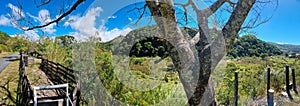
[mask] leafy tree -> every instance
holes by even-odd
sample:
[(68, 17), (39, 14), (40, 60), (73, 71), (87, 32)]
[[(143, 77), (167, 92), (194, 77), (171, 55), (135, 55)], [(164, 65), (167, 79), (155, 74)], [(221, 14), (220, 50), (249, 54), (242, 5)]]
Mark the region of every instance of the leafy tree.
[(67, 47), (72, 48), (72, 44), (76, 42), (76, 41), (74, 37), (75, 36), (64, 35), (62, 36), (58, 36), (54, 39), (59, 41), (57, 42), (62, 46), (63, 46)]
[(20, 52), (24, 52), (28, 50), (28, 46), (30, 45), (30, 41), (29, 43), (28, 39), (21, 35), (17, 35), (14, 37), (12, 37), (6, 41), (6, 44), (13, 50), (11, 51), (17, 52), (22, 51)]
[(37, 46), (36, 51), (42, 54), (43, 56), (43, 58), (45, 58), (54, 62), (56, 62), (64, 65), (68, 67), (71, 67), (72, 58), (72, 54), (71, 50), (67, 45), (65, 46), (60, 44), (58, 39), (53, 39), (49, 37), (45, 37), (40, 39), (40, 43)]

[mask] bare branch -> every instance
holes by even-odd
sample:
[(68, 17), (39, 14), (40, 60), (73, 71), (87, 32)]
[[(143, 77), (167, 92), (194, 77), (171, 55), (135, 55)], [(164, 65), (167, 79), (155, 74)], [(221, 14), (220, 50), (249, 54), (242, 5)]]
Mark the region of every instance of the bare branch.
[(236, 37), (238, 33), (241, 28), (241, 27), (245, 20), (248, 15), (249, 12), (253, 6), (255, 4), (256, 0), (239, 0), (236, 7), (233, 12), (228, 21), (222, 30), (224, 38), (227, 40), (225, 40), (226, 46), (226, 51), (229, 51), (232, 46), (233, 42), (234, 44), (235, 37)]
[(210, 16), (218, 10), (226, 1), (231, 1), (229, 0), (218, 0), (215, 2), (209, 7), (203, 10), (202, 10), (204, 14), (205, 12), (205, 16), (208, 17)]
[[(136, 7), (131, 10), (127, 11), (129, 12), (134, 10), (138, 10), (140, 13), (139, 17), (135, 23), (133, 24), (135, 25), (139, 24), (138, 23), (142, 18), (146, 12), (146, 7), (147, 7), (146, 3), (143, 7), (139, 8)], [(141, 10), (143, 9), (143, 10), (141, 13), (140, 10)]]
[[(52, 24), (60, 22), (62, 19), (70, 14), (75, 10), (76, 10), (76, 9), (79, 5), (85, 1), (86, 0), (77, 0), (68, 11), (59, 16), (58, 18), (47, 23), (42, 25), (34, 26), (33, 27), (25, 28), (17, 23), (17, 21), (15, 20), (12, 22), (20, 29), (26, 31), (32, 30), (40, 28), (46, 27)], [(13, 16), (10, 17), (14, 18)], [(50, 1), (52, 0), (48, 0)], [(22, 19), (24, 19), (23, 17)]]
[(42, 3), (38, 4), (37, 4), (36, 0), (34, 0), (34, 2), (37, 8), (41, 7), (42, 6), (50, 3), (52, 1), (50, 0), (41, 0)]

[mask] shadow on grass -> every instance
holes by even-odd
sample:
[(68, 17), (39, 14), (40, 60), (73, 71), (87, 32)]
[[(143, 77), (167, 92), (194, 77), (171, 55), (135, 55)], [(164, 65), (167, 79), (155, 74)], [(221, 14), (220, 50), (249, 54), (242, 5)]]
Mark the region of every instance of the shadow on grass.
[(1, 106), (5, 105), (6, 106), (10, 106), (10, 105), (12, 106), (13, 104), (17, 104), (17, 100), (16, 99), (13, 95), (13, 93), (18, 93), (15, 91), (11, 92), (10, 89), (9, 83), (12, 82), (13, 79), (10, 79), (6, 81), (5, 84), (1, 85), (0, 86), (0, 93), (5, 94), (3, 95), (6, 95), (1, 98), (0, 99), (0, 104)]
[(8, 59), (10, 60), (5, 60), (11, 62), (18, 61), (21, 59)]

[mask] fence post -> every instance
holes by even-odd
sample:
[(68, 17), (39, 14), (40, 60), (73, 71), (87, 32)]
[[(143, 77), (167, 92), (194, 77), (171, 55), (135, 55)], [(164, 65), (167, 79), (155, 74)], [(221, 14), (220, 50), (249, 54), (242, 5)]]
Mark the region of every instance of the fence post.
[(289, 67), (287, 64), (286, 69), (286, 89), (288, 96), (292, 101), (293, 99), (293, 98), (291, 94), (290, 93), (289, 77)]
[(269, 99), (269, 95), (270, 85), (270, 70), (271, 72), (270, 67), (268, 67), (267, 70), (267, 101)]
[(235, 71), (235, 79), (234, 83), (235, 87), (234, 96), (234, 106), (238, 106), (238, 97), (239, 99), (238, 94), (238, 71)]
[(295, 69), (292, 69), (292, 75), (293, 85), (293, 89), (296, 94), (298, 94), (296, 84), (295, 73)]
[(271, 71), (269, 66), (267, 69), (267, 93), (270, 88), (270, 73)]
[(289, 88), (290, 90), (289, 85), (289, 67), (290, 66), (286, 65), (286, 71), (285, 69), (286, 75), (286, 91), (288, 95), (290, 95), (290, 91)]
[(274, 106), (274, 90), (270, 89), (269, 91), (268, 89), (268, 96), (267, 103), (268, 101), (268, 106)]
[(25, 66), (28, 66), (28, 54), (24, 54), (23, 58), (24, 56), (24, 60)]

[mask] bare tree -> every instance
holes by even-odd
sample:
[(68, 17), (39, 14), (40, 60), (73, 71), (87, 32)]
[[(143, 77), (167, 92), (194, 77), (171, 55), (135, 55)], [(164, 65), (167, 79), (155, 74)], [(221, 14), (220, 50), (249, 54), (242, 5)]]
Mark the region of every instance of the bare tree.
[[(274, 0), (214, 0), (210, 6), (204, 9), (199, 9), (196, 3), (200, 1), (189, 0), (184, 4), (178, 4), (171, 0), (145, 0), (146, 4), (143, 8), (149, 8), (150, 12), (160, 29), (160, 34), (165, 36), (166, 39), (172, 44), (173, 48), (168, 48), (168, 52), (169, 52), (173, 62), (179, 73), (180, 79), (183, 85), (188, 99), (188, 103), (193, 106), (196, 105), (216, 105), (212, 80), (211, 81), (210, 75), (218, 63), (231, 48), (237, 35), (242, 28), (251, 28), (256, 27), (261, 24), (267, 22), (270, 18), (264, 19), (258, 18), (261, 14), (261, 7), (272, 2)], [(51, 21), (41, 25), (34, 25), (31, 21), (30, 17), (24, 17), (20, 10), (16, 12), (19, 14), (10, 14), (14, 24), (20, 29), (27, 31), (45, 27), (60, 22), (65, 17), (72, 13), (77, 7), (86, 0), (77, 0), (74, 2), (70, 1), (67, 10), (64, 5), (59, 11), (58, 17)], [(192, 7), (196, 14), (198, 27), (198, 33), (191, 39), (186, 39), (185, 36), (178, 25), (176, 13), (174, 7), (175, 5), (179, 5), (183, 7), (185, 11), (184, 14), (187, 22), (187, 8)], [(221, 30), (213, 40), (210, 36), (210, 30), (208, 22), (209, 17), (215, 14), (219, 9), (223, 9), (231, 14), (228, 20), (226, 20)], [(34, 0), (37, 8), (44, 6), (52, 2), (52, 0)], [(249, 24), (244, 22), (252, 9), (257, 17), (249, 20)], [(221, 7), (227, 3), (229, 4), (228, 8), (223, 8)], [(22, 10), (22, 6), (19, 2), (19, 9)], [(195, 45), (198, 46), (196, 51), (194, 51)]]
[[(257, 0), (216, 0), (208, 7), (204, 9), (199, 9), (197, 5), (198, 1), (190, 0), (185, 4), (178, 4), (171, 0), (146, 0), (146, 5), (149, 9), (160, 30), (160, 34), (163, 34), (169, 42), (173, 44), (175, 50), (169, 49), (168, 51), (176, 68), (178, 69), (180, 79), (184, 87), (188, 100), (189, 105), (193, 106), (198, 105), (216, 105), (215, 96), (212, 82), (210, 76), (212, 72), (215, 68), (218, 63), (230, 49), (231, 49), (235, 39), (241, 29), (246, 28), (251, 28), (256, 27), (261, 24), (266, 22), (270, 19), (260, 19), (261, 15), (260, 8), (264, 4), (271, 3), (272, 0), (261, 1)], [(195, 12), (197, 19), (198, 28), (198, 32), (194, 38), (190, 39), (186, 39), (184, 35), (178, 25), (177, 18), (174, 7), (174, 5), (179, 5), (183, 7), (186, 12), (190, 5)], [(210, 30), (208, 22), (209, 17), (216, 13), (217, 10), (221, 9), (224, 4), (228, 3), (229, 7), (224, 9), (231, 14), (229, 18), (222, 27), (221, 31), (217, 35), (214, 39), (211, 39), (210, 34)], [(251, 10), (255, 12), (255, 17), (249, 20), (247, 24), (243, 26), (247, 17)], [(199, 46), (195, 52), (193, 52), (192, 48), (195, 48), (195, 45)], [(188, 13), (184, 13), (185, 16)]]

